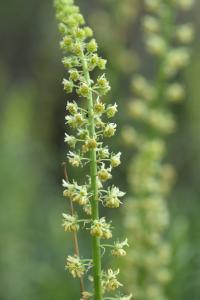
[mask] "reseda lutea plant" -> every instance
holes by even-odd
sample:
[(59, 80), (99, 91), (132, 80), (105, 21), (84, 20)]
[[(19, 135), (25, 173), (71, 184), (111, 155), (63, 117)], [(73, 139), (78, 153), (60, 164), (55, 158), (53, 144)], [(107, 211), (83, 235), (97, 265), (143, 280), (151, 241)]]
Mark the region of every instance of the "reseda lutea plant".
[(59, 28), (62, 38), (60, 45), (65, 56), (62, 61), (65, 67), (68, 71), (68, 78), (63, 80), (64, 89), (66, 93), (75, 93), (78, 99), (67, 103), (66, 109), (68, 113), (66, 117), (66, 124), (73, 129), (73, 135), (65, 134), (65, 141), (71, 148), (67, 155), (69, 163), (76, 168), (85, 168), (85, 182), (81, 183), (77, 183), (75, 179), (71, 181), (63, 180), (63, 184), (64, 190), (63, 195), (69, 199), (77, 209), (73, 210), (73, 214), (63, 214), (63, 224), (64, 230), (75, 233), (81, 229), (88, 230), (92, 238), (92, 259), (84, 259), (79, 255), (67, 256), (66, 269), (75, 277), (83, 279), (84, 275), (92, 269), (93, 273), (92, 279), (93, 289), (90, 291), (82, 290), (81, 299), (92, 299), (96, 300), (109, 299), (129, 300), (131, 296), (122, 296), (120, 293), (112, 297), (112, 293), (122, 285), (118, 280), (119, 270), (105, 269), (102, 270), (102, 255), (107, 247), (110, 249), (113, 256), (123, 256), (127, 253), (124, 248), (128, 246), (127, 240), (121, 242), (117, 240), (113, 245), (101, 243), (102, 239), (108, 240), (112, 238), (112, 229), (111, 222), (107, 221), (104, 216), (100, 216), (99, 205), (109, 208), (118, 208), (121, 203), (120, 199), (124, 194), (119, 188), (113, 185), (107, 188), (103, 187), (105, 182), (112, 178), (111, 171), (120, 164), (120, 152), (115, 154), (104, 143), (104, 139), (111, 138), (115, 133), (117, 124), (107, 121), (114, 117), (117, 111), (117, 104), (107, 105), (101, 99), (107, 94), (110, 89), (109, 83), (104, 73), (92, 79), (91, 76), (92, 71), (96, 69), (105, 70), (106, 65), (106, 61), (97, 54), (97, 43), (93, 37), (93, 32), (89, 27), (85, 26), (85, 22), (73, 0), (55, 0), (56, 13), (59, 24)]
[(153, 56), (156, 67), (155, 78), (151, 81), (140, 75), (134, 77), (132, 83), (134, 97), (129, 103), (128, 111), (130, 116), (135, 121), (135, 128), (127, 126), (123, 132), (124, 141), (135, 146), (136, 151), (128, 173), (132, 197), (128, 202), (128, 207), (125, 218), (125, 224), (130, 242), (134, 245), (127, 256), (126, 278), (128, 287), (133, 286), (133, 290), (136, 300), (167, 300), (165, 286), (169, 283), (173, 276), (170, 269), (171, 249), (169, 242), (163, 237), (169, 224), (169, 214), (165, 198), (170, 191), (175, 174), (172, 166), (163, 162), (166, 150), (166, 137), (174, 132), (176, 124), (174, 117), (171, 111), (171, 104), (177, 104), (183, 99), (185, 91), (183, 85), (177, 80), (177, 76), (184, 67), (188, 65), (190, 56), (188, 47), (194, 36), (193, 24), (176, 24), (178, 14), (191, 8), (193, 0), (144, 0), (146, 13), (142, 21), (146, 49)]

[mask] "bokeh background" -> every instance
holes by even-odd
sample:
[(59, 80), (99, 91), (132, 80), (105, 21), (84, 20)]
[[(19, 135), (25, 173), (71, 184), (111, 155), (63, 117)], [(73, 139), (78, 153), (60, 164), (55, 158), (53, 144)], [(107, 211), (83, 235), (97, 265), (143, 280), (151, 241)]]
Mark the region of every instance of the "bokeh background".
[[(1, 202), (0, 217), (0, 300), (55, 300), (78, 299), (77, 282), (71, 279), (63, 268), (66, 253), (72, 248), (71, 241), (66, 236), (60, 226), (61, 220), (60, 216), (62, 211), (66, 210), (66, 204), (62, 196), (61, 180), (62, 176), (61, 162), (65, 160), (66, 150), (63, 140), (64, 132), (64, 114), (66, 98), (62, 90), (61, 83), (64, 73), (59, 46), (59, 37), (52, 0), (45, 0), (0, 0), (0, 91), (1, 95), (0, 112), (0, 195)], [(168, 200), (171, 217), (171, 224), (168, 235), (178, 249), (174, 252), (172, 268), (175, 276), (168, 288), (168, 292), (171, 300), (200, 300), (200, 186), (199, 182), (200, 166), (200, 106), (199, 102), (200, 86), (199, 82), (200, 66), (200, 45), (199, 41), (200, 23), (200, 2), (196, 0), (196, 8), (186, 17), (196, 24), (196, 37), (192, 47), (192, 57), (190, 65), (181, 76), (187, 88), (187, 100), (174, 111), (178, 124), (178, 129), (168, 141), (169, 149), (168, 161), (174, 164), (177, 171), (177, 182)], [(143, 50), (138, 13), (139, 7), (130, 1), (127, 7), (120, 6), (123, 1), (93, 0), (78, 1), (88, 22), (93, 28), (99, 43), (102, 54), (109, 59), (108, 67), (109, 71), (108, 76), (112, 85), (111, 98), (117, 100), (120, 106), (118, 117), (119, 128), (126, 120), (126, 116), (122, 112), (129, 95), (129, 76), (140, 68), (140, 61), (146, 60), (146, 74), (151, 73), (151, 63)], [(121, 182), (121, 177), (125, 178), (129, 156), (124, 156), (122, 167), (116, 171), (115, 178), (123, 189), (126, 189), (127, 181)], [(113, 142), (113, 148), (121, 148), (119, 135)], [(85, 241), (81, 240), (82, 252), (87, 251), (84, 247)], [(118, 223), (120, 229), (122, 224)]]

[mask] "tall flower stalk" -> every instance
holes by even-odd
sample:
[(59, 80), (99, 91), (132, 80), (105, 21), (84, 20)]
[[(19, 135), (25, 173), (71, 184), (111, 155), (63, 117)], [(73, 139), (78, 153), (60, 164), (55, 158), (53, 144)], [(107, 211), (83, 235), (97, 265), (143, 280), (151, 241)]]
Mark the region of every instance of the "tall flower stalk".
[(106, 269), (102, 268), (102, 256), (107, 248), (110, 249), (113, 256), (123, 256), (127, 253), (124, 248), (128, 245), (127, 240), (120, 242), (118, 240), (112, 244), (102, 243), (102, 238), (107, 240), (112, 238), (112, 229), (111, 222), (107, 221), (105, 217), (100, 215), (100, 205), (105, 207), (114, 209), (119, 207), (121, 203), (121, 198), (124, 194), (115, 185), (107, 186), (107, 181), (112, 178), (111, 170), (120, 164), (120, 157), (121, 153), (114, 153), (109, 150), (108, 146), (104, 144), (104, 139), (110, 138), (115, 135), (116, 128), (116, 124), (108, 121), (115, 116), (117, 109), (117, 104), (105, 104), (102, 99), (110, 91), (110, 86), (105, 74), (98, 75), (97, 69), (105, 70), (106, 66), (106, 60), (100, 57), (97, 53), (98, 47), (91, 28), (85, 26), (85, 21), (77, 6), (75, 6), (73, 0), (55, 0), (56, 13), (59, 24), (59, 28), (62, 38), (60, 45), (64, 54), (63, 63), (68, 72), (68, 78), (63, 80), (64, 91), (68, 94), (73, 93), (73, 98), (76, 95), (77, 100), (67, 102), (66, 110), (67, 108), (66, 124), (73, 130), (73, 134), (65, 133), (65, 141), (71, 149), (67, 154), (68, 162), (75, 168), (83, 168), (85, 173), (84, 182), (78, 183), (74, 180), (63, 180), (63, 184), (64, 190), (63, 195), (69, 199), (73, 205), (72, 214), (63, 213), (63, 224), (64, 230), (77, 234), (80, 229), (84, 229), (90, 233), (92, 240), (92, 259), (84, 259), (77, 252), (75, 255), (67, 257), (66, 268), (73, 276), (83, 279), (87, 273), (89, 274), (91, 269), (93, 270), (91, 283), (92, 282), (93, 287), (91, 291), (82, 290), (81, 299), (92, 299), (96, 300), (109, 299), (129, 300), (131, 296), (123, 296), (119, 293), (113, 296), (113, 292), (122, 285), (118, 280), (119, 270)]
[(131, 87), (133, 91), (134, 97), (129, 103), (128, 111), (130, 116), (135, 121), (135, 127), (129, 126), (123, 130), (123, 139), (130, 145), (135, 146), (135, 155), (129, 168), (128, 175), (131, 196), (128, 202), (128, 208), (125, 218), (125, 226), (129, 233), (129, 240), (133, 245), (127, 257), (126, 277), (128, 282), (128, 286), (132, 287), (136, 300), (156, 299), (163, 300), (167, 299), (165, 287), (173, 277), (170, 268), (171, 254), (171, 248), (169, 243), (165, 238), (165, 232), (169, 225), (169, 214), (167, 204), (165, 199), (171, 188), (174, 177), (174, 171), (172, 166), (164, 162), (166, 150), (166, 137), (174, 132), (176, 124), (174, 117), (171, 111), (171, 104), (178, 104), (184, 97), (185, 91), (183, 86), (178, 80), (178, 76), (181, 70), (188, 65), (190, 56), (188, 46), (193, 39), (194, 33), (192, 24), (176, 24), (177, 17), (180, 11), (187, 11), (193, 4), (193, 0), (144, 0), (146, 14), (142, 20), (146, 50), (154, 57), (155, 75), (152, 81), (140, 75), (134, 76)]

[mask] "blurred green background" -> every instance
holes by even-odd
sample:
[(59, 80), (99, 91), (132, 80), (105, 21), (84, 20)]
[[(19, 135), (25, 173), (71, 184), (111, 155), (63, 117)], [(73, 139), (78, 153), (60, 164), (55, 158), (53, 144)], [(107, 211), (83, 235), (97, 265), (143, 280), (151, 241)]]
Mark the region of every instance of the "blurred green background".
[[(59, 47), (59, 39), (52, 1), (46, 0), (0, 0), (0, 90), (1, 94), (0, 119), (0, 188), (1, 198), (0, 221), (0, 300), (46, 300), (78, 299), (77, 284), (63, 269), (66, 254), (72, 247), (70, 240), (66, 236), (60, 226), (61, 221), (60, 214), (67, 208), (62, 196), (61, 180), (62, 176), (61, 162), (65, 160), (66, 150), (63, 140), (64, 132), (64, 113), (66, 100), (61, 85), (64, 72), (61, 62), (61, 53)], [(169, 236), (175, 246), (172, 267), (175, 275), (168, 292), (171, 300), (200, 300), (200, 186), (199, 182), (200, 166), (200, 106), (199, 102), (200, 86), (199, 82), (200, 66), (200, 45), (199, 41), (200, 23), (200, 4), (197, 0), (196, 7), (187, 18), (195, 23), (196, 31), (196, 38), (192, 48), (192, 59), (190, 65), (181, 76), (187, 87), (187, 100), (174, 111), (178, 124), (178, 129), (169, 140), (169, 154), (168, 161), (174, 164), (178, 175), (176, 185), (169, 199), (169, 205), (171, 216), (171, 224)], [(139, 66), (139, 61), (135, 52), (142, 47), (138, 20), (133, 21), (138, 9), (137, 5), (129, 1), (130, 6), (123, 11), (119, 1), (87, 0), (79, 2), (88, 23), (92, 25), (100, 46), (100, 51), (108, 58), (109, 78), (113, 88), (110, 97), (118, 101), (122, 109), (128, 96), (129, 77)], [(120, 182), (120, 178), (125, 175), (128, 157), (124, 157), (122, 168), (115, 172), (115, 179)], [(121, 125), (127, 120), (119, 108), (118, 121)], [(121, 147), (118, 136), (114, 141), (114, 148)], [(140, 60), (147, 59), (146, 54), (140, 51)], [(126, 189), (126, 180), (119, 185)], [(148, 65), (147, 73), (151, 73), (151, 64)], [(82, 242), (82, 251), (86, 251)]]

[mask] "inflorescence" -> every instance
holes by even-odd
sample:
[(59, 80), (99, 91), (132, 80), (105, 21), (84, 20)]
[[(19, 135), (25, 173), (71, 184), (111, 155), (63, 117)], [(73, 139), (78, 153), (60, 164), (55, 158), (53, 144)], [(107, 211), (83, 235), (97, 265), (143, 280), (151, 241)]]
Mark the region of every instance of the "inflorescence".
[[(90, 275), (90, 270), (93, 269), (93, 275), (92, 277), (93, 289), (89, 292), (83, 289), (81, 299), (93, 299), (98, 300), (107, 299), (130, 300), (131, 296), (123, 296), (120, 294), (113, 296), (111, 294), (123, 285), (118, 281), (119, 270), (113, 271), (112, 269), (102, 270), (101, 261), (106, 248), (111, 249), (110, 253), (114, 256), (125, 256), (128, 244), (127, 239), (124, 241), (117, 241), (112, 244), (101, 244), (102, 239), (108, 240), (112, 238), (112, 224), (104, 216), (100, 216), (99, 211), (99, 205), (109, 208), (118, 208), (122, 203), (121, 199), (125, 194), (114, 185), (108, 186), (107, 182), (112, 178), (112, 169), (120, 165), (120, 159), (121, 153), (114, 153), (109, 150), (108, 146), (104, 144), (104, 140), (111, 138), (115, 135), (117, 125), (110, 120), (114, 117), (117, 112), (117, 104), (107, 104), (103, 102), (103, 97), (110, 91), (110, 86), (104, 71), (106, 67), (106, 60), (99, 56), (97, 52), (98, 46), (91, 29), (85, 25), (85, 21), (77, 6), (75, 6), (73, 0), (55, 0), (55, 5), (57, 13), (57, 18), (59, 22), (59, 30), (62, 36), (62, 40), (60, 44), (62, 50), (64, 54), (62, 61), (65, 67), (68, 71), (68, 77), (63, 80), (63, 86), (66, 93), (71, 94), (78, 99), (67, 102), (66, 110), (67, 114), (65, 118), (67, 124), (72, 130), (72, 134), (65, 133), (65, 141), (71, 149), (67, 155), (68, 163), (75, 168), (84, 168), (86, 181), (83, 183), (79, 183), (75, 180), (71, 180), (63, 179), (63, 194), (74, 206), (73, 214), (69, 214), (63, 213), (63, 229), (74, 234), (83, 229), (90, 233), (92, 240), (92, 247), (93, 255), (92, 259), (84, 259), (79, 255), (71, 255), (67, 257), (66, 264), (66, 269), (70, 272), (73, 277), (83, 278), (86, 274)], [(98, 70), (103, 72), (98, 76)], [(94, 70), (94, 76), (91, 76)]]

